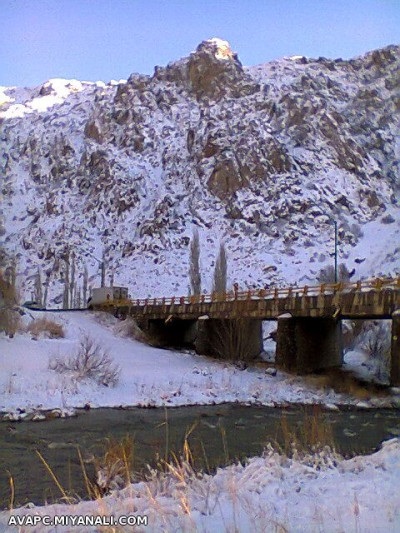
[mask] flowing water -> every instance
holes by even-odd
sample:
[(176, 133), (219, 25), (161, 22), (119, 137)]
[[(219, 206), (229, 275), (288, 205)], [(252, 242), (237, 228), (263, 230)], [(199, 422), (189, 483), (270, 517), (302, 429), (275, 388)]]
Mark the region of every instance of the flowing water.
[[(86, 463), (88, 475), (94, 479), (94, 468), (91, 458), (104, 455), (106, 438), (120, 439), (128, 435), (132, 437), (134, 444), (134, 470), (142, 471), (147, 463), (154, 464), (158, 453), (162, 458), (170, 451), (179, 452), (182, 448), (186, 433), (192, 428), (188, 441), (195, 460), (195, 467), (211, 470), (231, 462), (260, 454), (268, 442), (283, 443), (282, 422), (283, 416), (290, 430), (301, 427), (312, 410), (301, 407), (277, 408), (246, 406), (226, 404), (215, 406), (198, 406), (161, 409), (132, 408), (128, 410), (100, 409), (79, 412), (78, 417), (40, 422), (0, 423), (0, 509), (10, 505), (10, 474), (15, 484), (15, 506), (31, 501), (38, 504), (59, 500), (62, 495), (35, 450), (39, 451), (51, 468), (65, 491), (87, 497), (82, 469), (78, 454), (78, 446)], [(336, 449), (347, 456), (374, 452), (384, 439), (400, 436), (400, 418), (397, 410), (382, 409), (370, 410), (322, 411), (320, 417), (328, 423), (331, 428)]]

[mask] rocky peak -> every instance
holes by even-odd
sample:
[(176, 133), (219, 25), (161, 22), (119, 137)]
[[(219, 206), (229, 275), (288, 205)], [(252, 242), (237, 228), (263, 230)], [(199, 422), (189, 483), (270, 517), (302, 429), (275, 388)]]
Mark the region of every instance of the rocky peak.
[(257, 90), (257, 86), (249, 76), (245, 73), (237, 54), (233, 52), (228, 42), (218, 38), (214, 38), (202, 42), (190, 56), (188, 64), (188, 73), (190, 88), (194, 93), (198, 101), (206, 97), (212, 100), (218, 101), (225, 96), (238, 98), (247, 94), (252, 94)]
[(219, 38), (213, 38), (208, 40), (202, 41), (198, 46), (195, 53), (202, 53), (211, 55), (218, 60), (232, 60), (237, 62), (241, 65), (236, 54), (232, 50), (228, 42)]

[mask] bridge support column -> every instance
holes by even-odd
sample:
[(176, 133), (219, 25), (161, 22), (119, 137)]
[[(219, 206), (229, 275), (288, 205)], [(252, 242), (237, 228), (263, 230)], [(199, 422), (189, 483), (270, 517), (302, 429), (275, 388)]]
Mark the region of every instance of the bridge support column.
[(150, 319), (145, 322), (140, 324), (141, 328), (156, 342), (158, 346), (175, 347), (192, 346), (196, 337), (196, 320), (182, 320), (176, 319), (166, 322), (162, 319)]
[(262, 329), (262, 321), (258, 319), (214, 319), (198, 320), (197, 335), (195, 346), (197, 354), (209, 355), (223, 359), (240, 360), (251, 360), (259, 356), (263, 348)]
[(276, 362), (286, 370), (301, 373), (306, 373), (331, 367), (341, 366), (343, 360), (341, 330), (341, 323), (332, 318), (302, 318), (290, 317), (290, 318), (278, 318)]
[(390, 377), (390, 384), (393, 386), (400, 386), (400, 309), (394, 312), (392, 316), (391, 346), (391, 354)]

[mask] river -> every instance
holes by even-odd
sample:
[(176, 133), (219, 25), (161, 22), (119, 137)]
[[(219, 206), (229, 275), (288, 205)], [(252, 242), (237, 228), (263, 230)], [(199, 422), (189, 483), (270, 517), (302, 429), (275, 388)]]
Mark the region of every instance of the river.
[[(284, 416), (290, 430), (301, 427), (313, 408), (300, 407), (276, 408), (224, 404), (216, 406), (197, 406), (161, 409), (132, 408), (128, 410), (106, 409), (95, 409), (88, 411), (79, 411), (77, 418), (55, 419), (42, 422), (0, 422), (0, 508), (7, 508), (10, 503), (10, 488), (9, 477), (12, 476), (15, 488), (15, 506), (30, 502), (38, 504), (59, 500), (62, 495), (35, 451), (37, 449), (48, 463), (64, 489), (81, 497), (87, 497), (82, 469), (78, 455), (77, 447), (87, 462), (88, 475), (94, 478), (94, 468), (89, 458), (104, 454), (106, 438), (112, 438), (118, 440), (127, 435), (132, 437), (134, 444), (134, 470), (141, 471), (147, 463), (154, 464), (156, 455), (164, 456), (167, 451), (180, 452), (187, 430), (194, 427), (188, 439), (193, 454), (196, 459), (195, 466), (200, 469), (212, 470), (233, 461), (260, 454), (269, 441), (283, 443), (282, 420)], [(336, 449), (347, 456), (373, 452), (384, 439), (400, 436), (399, 411), (387, 409), (358, 410), (350, 409), (338, 411), (321, 410), (320, 416), (331, 428)]]

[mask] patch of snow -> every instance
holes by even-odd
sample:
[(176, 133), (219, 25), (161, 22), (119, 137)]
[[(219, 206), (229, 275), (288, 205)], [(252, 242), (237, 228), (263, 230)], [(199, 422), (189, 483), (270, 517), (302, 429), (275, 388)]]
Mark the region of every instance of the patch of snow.
[[(223, 531), (274, 531), (279, 530), (301, 533), (308, 531), (323, 531), (333, 533), (381, 532), (396, 533), (400, 530), (400, 439), (392, 439), (383, 443), (381, 449), (372, 455), (355, 457), (349, 460), (343, 460), (326, 450), (314, 455), (289, 459), (269, 449), (261, 457), (249, 459), (245, 465), (240, 464), (218, 469), (214, 475), (196, 475), (188, 469), (174, 470), (168, 474), (153, 473), (149, 480), (133, 484), (122, 490), (114, 490), (109, 496), (93, 501), (80, 502), (70, 505), (58, 504), (41, 507), (29, 505), (25, 507), (0, 513), (0, 529), (6, 527), (10, 516), (58, 516), (62, 515), (111, 516), (132, 515), (148, 517), (148, 524), (143, 530), (152, 532), (177, 530), (182, 531), (203, 531), (207, 533), (219, 533)], [(34, 533), (66, 533), (72, 530), (65, 526), (49, 527), (38, 523)], [(95, 533), (99, 528), (87, 526), (77, 530), (88, 533)]]

